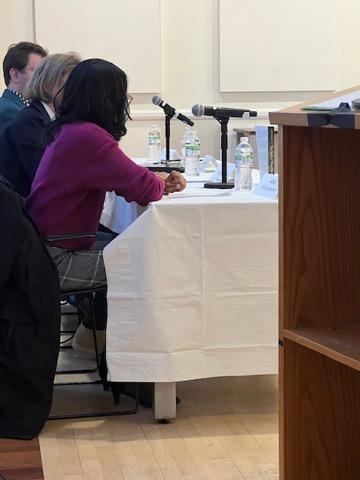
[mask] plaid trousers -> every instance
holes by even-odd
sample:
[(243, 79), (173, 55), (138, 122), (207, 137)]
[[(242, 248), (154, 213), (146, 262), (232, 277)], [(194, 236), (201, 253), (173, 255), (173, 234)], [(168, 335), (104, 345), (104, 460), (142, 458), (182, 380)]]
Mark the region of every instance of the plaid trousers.
[(67, 291), (106, 286), (107, 285), (105, 268), (103, 258), (103, 249), (109, 241), (96, 241), (92, 249), (86, 250), (80, 250), (76, 251), (68, 250), (53, 246), (47, 246), (49, 252), (57, 268), (60, 282), (61, 291)]

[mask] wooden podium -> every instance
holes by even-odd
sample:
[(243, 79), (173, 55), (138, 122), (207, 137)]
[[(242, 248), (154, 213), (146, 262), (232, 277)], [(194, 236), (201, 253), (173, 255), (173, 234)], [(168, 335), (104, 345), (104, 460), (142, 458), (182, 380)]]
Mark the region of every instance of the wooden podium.
[[(270, 123), (279, 125), (280, 146), (279, 159), (280, 191), (279, 195), (280, 275), (280, 465), (281, 480), (360, 480), (360, 474), (360, 113), (341, 118), (341, 113), (335, 115), (311, 112), (300, 110), (303, 105), (270, 114)], [(331, 95), (335, 97), (342, 95), (345, 91)], [(314, 128), (313, 123), (324, 126)], [(346, 128), (333, 126), (345, 124)]]

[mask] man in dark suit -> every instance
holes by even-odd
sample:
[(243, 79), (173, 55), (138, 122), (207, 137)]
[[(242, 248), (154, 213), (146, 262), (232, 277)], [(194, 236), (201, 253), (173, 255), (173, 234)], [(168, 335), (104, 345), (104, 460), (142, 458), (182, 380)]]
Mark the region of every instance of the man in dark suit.
[(10, 46), (7, 53), (4, 58), (3, 65), (4, 80), (7, 87), (0, 98), (0, 130), (15, 116), (18, 111), (29, 105), (25, 95), (26, 88), (33, 72), (38, 64), (47, 54), (45, 50), (39, 45), (29, 42), (21, 42)]

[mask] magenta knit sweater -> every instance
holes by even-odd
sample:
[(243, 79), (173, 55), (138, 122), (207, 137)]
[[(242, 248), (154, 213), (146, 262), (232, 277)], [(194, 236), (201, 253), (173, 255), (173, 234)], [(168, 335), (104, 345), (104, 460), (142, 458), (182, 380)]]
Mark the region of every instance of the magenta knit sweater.
[[(43, 235), (97, 232), (106, 191), (114, 191), (129, 202), (134, 201), (141, 205), (160, 199), (164, 191), (164, 182), (156, 175), (145, 168), (137, 165), (123, 153), (112, 136), (99, 126), (86, 122), (79, 122), (63, 126), (56, 138), (45, 151), (32, 184), (31, 192), (26, 202), (26, 207), (33, 220)], [(93, 239), (83, 239), (56, 243), (63, 248), (76, 249), (90, 248), (94, 241)]]

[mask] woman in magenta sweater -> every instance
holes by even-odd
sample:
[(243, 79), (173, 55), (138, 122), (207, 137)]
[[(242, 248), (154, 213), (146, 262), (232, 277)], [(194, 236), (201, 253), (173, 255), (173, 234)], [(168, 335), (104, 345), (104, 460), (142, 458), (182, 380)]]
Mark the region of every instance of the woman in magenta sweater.
[[(35, 223), (44, 237), (62, 235), (97, 232), (106, 191), (114, 191), (129, 202), (134, 201), (141, 205), (160, 199), (165, 192), (182, 191), (187, 183), (180, 173), (174, 172), (164, 179), (145, 168), (137, 165), (119, 149), (118, 142), (126, 133), (125, 123), (129, 116), (129, 98), (127, 94), (127, 78), (125, 73), (112, 63), (99, 59), (90, 59), (82, 62), (73, 70), (63, 88), (55, 100), (55, 107), (57, 115), (51, 134), (52, 141), (45, 151), (35, 176), (26, 206)], [(49, 247), (49, 251), (57, 266), (62, 290), (68, 290), (107, 285), (102, 250), (108, 241), (96, 242), (94, 238), (60, 240)], [(91, 338), (91, 332), (83, 327), (76, 334), (74, 346), (85, 353)], [(97, 329), (104, 330), (106, 322), (103, 314), (97, 314)]]

